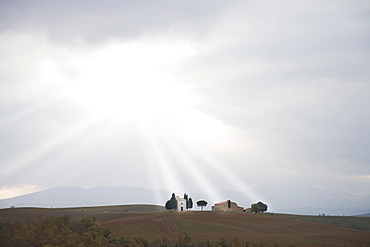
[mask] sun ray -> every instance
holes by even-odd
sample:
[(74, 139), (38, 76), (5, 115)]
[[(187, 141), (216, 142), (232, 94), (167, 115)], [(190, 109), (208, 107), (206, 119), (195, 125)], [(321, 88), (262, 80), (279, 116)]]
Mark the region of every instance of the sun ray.
[(252, 202), (259, 200), (265, 200), (261, 196), (255, 193), (246, 190), (248, 190), (252, 188), (252, 186), (247, 183), (248, 182), (243, 181), (237, 176), (232, 173), (229, 169), (226, 169), (226, 166), (216, 159), (214, 158), (210, 155), (204, 150), (197, 150), (193, 149), (193, 151), (198, 153), (199, 155), (205, 162), (208, 166), (209, 169), (212, 169), (218, 172), (218, 174), (222, 174), (222, 175), (236, 190), (244, 193), (246, 197), (247, 198)]
[(11, 176), (26, 166), (34, 161), (50, 152), (69, 140), (76, 136), (84, 130), (91, 126), (101, 119), (90, 119), (81, 123), (74, 125), (70, 127), (64, 131), (59, 133), (48, 141), (37, 146), (28, 151), (18, 158), (9, 161), (7, 166), (2, 169), (1, 173), (1, 177), (4, 179)]
[(169, 158), (161, 144), (159, 134), (153, 125), (149, 125), (142, 122), (140, 125), (143, 135), (145, 143), (147, 143), (148, 147), (146, 154), (147, 160), (147, 169), (149, 170), (149, 174), (151, 174), (151, 181), (152, 185), (156, 188), (169, 188), (175, 191), (181, 191), (185, 188), (178, 181), (177, 174), (173, 168)]
[[(84, 140), (85, 143), (89, 143), (88, 149), (81, 149), (83, 148), (77, 149), (69, 150), (68, 156), (73, 158), (70, 164), (69, 164), (64, 167), (73, 167), (68, 174), (68, 176), (60, 177), (56, 180), (54, 178), (54, 183), (59, 183), (63, 184), (67, 182), (69, 178), (75, 176), (79, 176), (84, 173), (83, 171), (87, 169), (92, 163), (100, 158), (104, 158), (108, 159), (107, 154), (111, 150), (117, 147), (124, 140), (135, 131), (132, 123), (128, 122), (121, 123), (123, 122), (112, 123), (108, 125), (105, 123), (112, 120), (109, 119), (102, 119), (93, 125), (100, 125), (99, 122), (104, 122), (97, 128), (101, 130), (95, 131), (94, 130), (93, 139), (100, 141), (98, 142), (88, 139)], [(86, 127), (86, 131), (90, 127), (94, 127), (91, 125)], [(74, 165), (78, 161), (78, 166)], [(116, 172), (121, 172), (121, 170), (116, 170)], [(76, 138), (78, 134), (75, 136)]]
[(7, 117), (0, 119), (0, 126), (3, 126), (11, 124), (22, 119), (23, 118), (28, 116), (36, 112), (45, 108), (46, 107), (51, 105), (59, 100), (63, 98), (64, 97), (59, 96), (52, 99), (47, 100), (43, 100), (42, 102), (35, 103), (24, 107), (21, 111), (14, 113)]
[(210, 184), (209, 178), (206, 174), (202, 173), (200, 169), (198, 169), (195, 161), (191, 160), (190, 156), (186, 154), (183, 147), (180, 147), (179, 143), (182, 141), (176, 138), (176, 142), (171, 134), (171, 137), (167, 131), (161, 131), (161, 136), (167, 144), (166, 148), (167, 147), (169, 152), (173, 153), (183, 166), (187, 172), (187, 175), (192, 177), (195, 181), (197, 183), (197, 187), (200, 188), (209, 194), (211, 200), (215, 202), (220, 198), (215, 198), (216, 189)]
[[(238, 191), (244, 192), (250, 201), (263, 200), (260, 195), (246, 191), (253, 187), (245, 181), (243, 181), (218, 160), (211, 156), (207, 150), (204, 147), (208, 148), (212, 146), (217, 149), (223, 149), (232, 147), (232, 139), (231, 135), (234, 134), (230, 127), (227, 126), (220, 121), (209, 116), (189, 106), (186, 111), (181, 111), (184, 113), (180, 117), (176, 115), (169, 124), (168, 129), (171, 130), (171, 135), (176, 137), (178, 140), (182, 140), (189, 149), (191, 153), (194, 153), (203, 160), (205, 165), (209, 170), (221, 175), (232, 185), (231, 187)], [(197, 145), (193, 143), (202, 143)]]
[(62, 91), (63, 95), (68, 97), (87, 108), (93, 113), (97, 115), (113, 115), (123, 121), (156, 118), (175, 110), (179, 105), (188, 104), (191, 99), (184, 92), (186, 89), (184, 85), (179, 84), (173, 76), (164, 69), (170, 65), (188, 56), (193, 52), (189, 45), (183, 44), (179, 45), (173, 44), (168, 45), (139, 42), (139, 44), (133, 43), (115, 44), (111, 44), (88, 58), (79, 62), (80, 70), (80, 76), (73, 84)]
[[(119, 44), (112, 43), (89, 55), (73, 62), (79, 70), (79, 75), (69, 82), (59, 95), (77, 102), (90, 118), (79, 124), (71, 126), (48, 141), (35, 147), (20, 158), (10, 161), (9, 166), (3, 169), (2, 176), (9, 176), (68, 141), (74, 138), (103, 119), (113, 119), (126, 130), (121, 132), (125, 135), (127, 129), (135, 127), (126, 125), (130, 123), (138, 125), (146, 145), (146, 170), (153, 188), (171, 188), (172, 190), (185, 192), (186, 186), (181, 183), (179, 171), (173, 161), (181, 165), (187, 174), (192, 174), (192, 178), (197, 185), (214, 194), (215, 188), (208, 176), (195, 164), (195, 159), (188, 153), (193, 153), (200, 158), (207, 168), (223, 176), (236, 188), (240, 189), (249, 188), (248, 184), (240, 179), (227, 169), (219, 161), (208, 155), (205, 149), (215, 149), (230, 145), (231, 141), (227, 126), (221, 121), (199, 111), (193, 106), (202, 102), (190, 93), (191, 88), (181, 83), (170, 72), (169, 67), (192, 54), (193, 50), (191, 46), (182, 44), (155, 44), (145, 42)], [(95, 159), (103, 156), (112, 148), (120, 144), (120, 136), (111, 136), (111, 142), (99, 142), (88, 145), (91, 156), (86, 159), (84, 164), (73, 170), (77, 175)], [(59, 80), (64, 76), (59, 74), (58, 63), (52, 63), (53, 67), (48, 75), (48, 80)], [(73, 160), (82, 156), (74, 150), (70, 152)], [(0, 123), (6, 124), (20, 117), (16, 116)], [(111, 128), (105, 134), (113, 133)], [(32, 108), (27, 114), (32, 113)]]

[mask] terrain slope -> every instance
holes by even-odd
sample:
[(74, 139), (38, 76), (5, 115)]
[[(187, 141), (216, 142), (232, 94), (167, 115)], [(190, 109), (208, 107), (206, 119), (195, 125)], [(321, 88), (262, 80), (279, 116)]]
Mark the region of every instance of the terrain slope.
[[(127, 205), (123, 206), (89, 207), (56, 209), (46, 208), (12, 208), (0, 210), (0, 218), (15, 222), (26, 223), (41, 216), (49, 216), (68, 215), (72, 218), (93, 217), (105, 227), (110, 228), (114, 236), (129, 236), (136, 235), (144, 237), (150, 241), (157, 239), (171, 245), (187, 234), (192, 239), (192, 243), (197, 244), (209, 238), (214, 246), (222, 239), (229, 243), (237, 236), (242, 244), (249, 240), (250, 246), (273, 246), (277, 244), (283, 246), (370, 246), (370, 232), (326, 225), (325, 222), (334, 220), (327, 216), (320, 218), (320, 222), (309, 222), (303, 217), (302, 219), (291, 216), (264, 214), (255, 215), (243, 213), (199, 211), (179, 212), (167, 212), (162, 206), (146, 205)], [(351, 217), (351, 224), (364, 225), (370, 225), (370, 218), (364, 217)], [(343, 216), (343, 221), (347, 218)]]
[(222, 237), (229, 243), (236, 235), (243, 242), (247, 240), (252, 244), (265, 244), (272, 247), (275, 243), (285, 246), (289, 244), (294, 244), (298, 246), (370, 246), (370, 236), (369, 232), (336, 227), (294, 219), (270, 215), (259, 215), (239, 213), (217, 212), (201, 212), (191, 212), (144, 214), (127, 214), (126, 217), (107, 220), (100, 222), (111, 229), (115, 235), (124, 235), (129, 236), (134, 234), (142, 236), (148, 239), (153, 239), (157, 236), (165, 238), (170, 244), (177, 240), (186, 233), (192, 238), (193, 242), (198, 243), (210, 237), (215, 244)]
[(126, 217), (130, 213), (138, 213), (142, 214), (164, 212), (168, 212), (163, 206), (151, 205), (146, 205), (124, 205), (108, 206), (86, 207), (58, 208), (36, 208), (32, 207), (16, 208), (12, 208), (0, 209), (0, 218), (8, 221), (21, 223), (23, 224), (31, 222), (31, 221), (40, 217), (67, 215), (72, 219), (85, 218), (96, 218), (97, 221), (101, 221), (107, 219), (114, 219), (122, 217)]

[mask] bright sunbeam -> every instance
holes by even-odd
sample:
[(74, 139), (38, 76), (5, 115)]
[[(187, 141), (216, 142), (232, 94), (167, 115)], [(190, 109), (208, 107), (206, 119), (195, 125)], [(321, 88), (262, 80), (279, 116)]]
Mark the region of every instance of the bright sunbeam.
[[(151, 153), (147, 153), (147, 157), (154, 157), (154, 161), (148, 166), (149, 174), (157, 174), (158, 176), (152, 175), (151, 182), (154, 187), (159, 188), (163, 186), (174, 189), (180, 190), (185, 187), (180, 184), (177, 175), (176, 167), (170, 162), (169, 153), (187, 168), (193, 171), (192, 178), (200, 185), (209, 192), (214, 192), (215, 190), (205, 177), (181, 149), (171, 139), (175, 139), (189, 145), (195, 145), (222, 146), (230, 144), (230, 134), (223, 123), (195, 109), (192, 105), (201, 102), (189, 93), (189, 88), (179, 83), (177, 78), (173, 77), (170, 73), (166, 73), (169, 66), (191, 55), (193, 51), (189, 45), (184, 46), (168, 45), (153, 45), (145, 44), (123, 44), (113, 45), (97, 53), (90, 59), (81, 64), (81, 75), (74, 85), (65, 90), (64, 94), (85, 107), (94, 114), (101, 117), (112, 116), (123, 122), (130, 121), (137, 122), (143, 132), (144, 140), (150, 147)], [(159, 141), (164, 141), (168, 147), (163, 147)]]
[[(214, 170), (218, 174), (222, 174), (222, 175), (234, 188), (238, 188), (236, 189), (245, 192), (247, 188), (248, 189), (252, 188), (247, 182), (240, 180), (238, 176), (236, 175), (231, 171), (223, 164), (209, 155), (206, 151), (202, 150), (197, 150), (193, 149), (194, 152), (198, 153), (200, 157), (204, 160), (208, 168)], [(251, 192), (246, 192), (246, 198), (250, 199), (250, 201), (253, 201), (260, 200), (264, 201), (264, 198), (261, 198), (261, 196)]]
[(170, 160), (168, 156), (168, 152), (162, 147), (158, 137), (153, 131), (147, 131), (145, 138), (149, 143), (152, 154), (146, 156), (148, 157), (152, 157), (155, 159), (147, 162), (147, 166), (149, 169), (151, 176), (151, 184), (158, 188), (161, 188), (161, 186), (165, 186), (165, 188), (170, 188), (176, 191), (183, 191), (184, 187), (179, 181), (178, 177), (173, 165)]
[(205, 174), (198, 168), (198, 164), (187, 155), (179, 144), (182, 140), (175, 139), (171, 136), (169, 136), (167, 132), (161, 132), (161, 136), (167, 144), (167, 148), (171, 149), (171, 153), (173, 153), (179, 158), (180, 162), (186, 170), (186, 174), (193, 179), (197, 183), (197, 187), (211, 194), (210, 195), (210, 200), (217, 201), (217, 198), (212, 197), (215, 194), (216, 190), (210, 181), (210, 177)]
[(173, 112), (177, 111), (179, 107), (189, 106), (195, 100), (186, 91), (189, 89), (181, 85), (169, 74), (164, 72), (165, 67), (170, 65), (192, 54), (192, 49), (188, 46), (184, 45), (180, 47), (176, 46), (155, 45), (143, 44), (125, 44), (123, 45), (113, 45), (99, 52), (89, 59), (80, 63), (80, 77), (74, 85), (64, 90), (64, 95), (68, 96), (88, 109), (94, 114), (106, 116), (112, 115), (123, 120), (151, 120), (155, 118), (160, 118)]
[[(212, 194), (216, 191), (215, 185), (207, 174), (203, 174), (193, 159), (183, 148), (187, 149), (201, 157), (207, 164), (208, 168), (219, 172), (239, 189), (245, 189), (245, 184), (241, 182), (214, 160), (210, 160), (206, 152), (199, 152), (201, 147), (221, 149), (231, 146), (233, 133), (223, 122), (208, 115), (194, 108), (196, 104), (201, 104), (201, 100), (194, 96), (191, 92), (193, 88), (176, 78), (171, 71), (171, 67), (192, 55), (195, 51), (190, 44), (154, 44), (143, 42), (138, 43), (112, 44), (104, 46), (87, 56), (75, 57), (73, 62), (79, 74), (67, 83), (64, 75), (58, 72), (62, 70), (52, 61), (47, 61), (41, 66), (48, 80), (59, 82), (59, 85), (68, 85), (60, 91), (61, 96), (66, 97), (76, 102), (89, 113), (93, 121), (89, 120), (82, 125), (62, 133), (63, 138), (58, 138), (31, 152), (20, 160), (15, 161), (13, 168), (6, 172), (12, 173), (38, 157), (50, 151), (54, 148), (100, 120), (107, 119), (115, 121), (117, 126), (121, 126), (123, 133), (130, 133), (127, 129), (134, 126), (142, 135), (146, 146), (145, 155), (148, 161), (145, 171), (150, 177), (152, 187), (159, 188), (170, 188), (177, 191), (186, 192), (186, 184), (182, 184), (181, 180), (180, 167), (189, 175), (189, 180), (193, 181), (200, 188)], [(91, 146), (96, 151), (86, 150), (94, 153), (74, 172), (77, 173), (97, 158), (104, 155), (120, 143), (123, 137), (113, 133), (122, 133), (118, 130), (100, 126), (105, 129), (104, 134), (113, 139), (108, 142), (101, 141)]]
[(83, 122), (73, 126), (67, 129), (62, 132), (58, 133), (52, 138), (45, 142), (35, 146), (34, 148), (25, 153), (21, 156), (15, 159), (8, 161), (8, 165), (2, 169), (1, 177), (4, 178), (14, 175), (17, 172), (38, 159), (52, 151), (60, 146), (64, 143), (70, 140), (100, 120), (101, 119), (90, 119)]

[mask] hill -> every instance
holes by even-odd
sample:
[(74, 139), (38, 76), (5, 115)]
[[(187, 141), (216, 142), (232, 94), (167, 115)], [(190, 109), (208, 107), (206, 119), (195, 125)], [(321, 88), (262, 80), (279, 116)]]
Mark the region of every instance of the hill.
[(360, 217), (370, 217), (370, 213), (366, 213), (366, 214), (355, 215), (353, 216)]
[[(330, 226), (329, 222), (341, 220), (356, 226), (363, 225), (370, 229), (370, 218), (364, 217), (327, 217), (311, 216), (307, 217), (290, 215), (263, 214), (259, 215), (241, 213), (200, 211), (178, 212), (167, 212), (162, 206), (144, 205), (127, 205), (122, 206), (87, 207), (50, 209), (42, 208), (13, 208), (0, 210), (0, 217), (15, 222), (25, 223), (41, 216), (47, 216), (68, 215), (72, 218), (95, 217), (97, 221), (105, 227), (110, 228), (114, 236), (127, 236), (137, 235), (152, 241), (156, 239), (162, 243), (173, 244), (186, 234), (191, 237), (192, 243), (197, 244), (208, 238), (214, 245), (223, 240), (228, 243), (237, 240), (242, 242), (249, 241), (250, 246), (273, 246), (277, 243), (281, 246), (295, 246), (339, 246), (370, 246), (370, 232), (350, 229), (342, 227)], [(345, 227), (351, 227), (348, 223)]]
[(356, 195), (340, 191), (316, 188), (311, 186), (303, 186), (284, 184), (276, 184), (272, 185), (264, 185), (256, 187), (246, 193), (258, 195), (259, 199), (255, 201), (261, 200), (269, 205), (269, 211), (290, 214), (315, 215), (323, 214), (330, 215), (351, 215), (367, 213), (370, 211), (370, 195)]
[(117, 205), (115, 206), (82, 207), (64, 208), (36, 208), (32, 207), (18, 208), (12, 208), (0, 209), (0, 218), (12, 222), (18, 222), (24, 224), (31, 222), (33, 220), (43, 216), (55, 216), (68, 215), (71, 219), (86, 218), (95, 218), (99, 221), (119, 218), (121, 217), (125, 217), (129, 214), (136, 213), (145, 214), (149, 213), (168, 212), (163, 206), (151, 205)]
[(126, 217), (102, 221), (103, 226), (109, 227), (115, 235), (122, 235), (129, 236), (133, 234), (143, 236), (148, 239), (153, 239), (157, 236), (165, 240), (169, 243), (173, 243), (186, 233), (191, 237), (193, 242), (198, 243), (209, 237), (215, 243), (222, 238), (227, 242), (231, 242), (236, 235), (243, 242), (247, 240), (251, 243), (256, 244), (264, 243), (268, 246), (273, 246), (274, 242), (281, 245), (287, 245), (290, 243), (300, 246), (326, 246), (330, 245), (335, 246), (369, 246), (370, 242), (370, 235), (364, 231), (358, 231), (287, 218), (278, 217), (270, 215), (258, 215), (237, 213), (217, 212), (201, 212), (196, 212), (146, 214)]
[(359, 217), (351, 216), (315, 216), (299, 215), (277, 214), (275, 215), (277, 216), (305, 221), (334, 226), (348, 228), (357, 230), (370, 231), (370, 218), (367, 218), (359, 219)]
[[(251, 204), (259, 201), (263, 201), (269, 206), (268, 210), (272, 212), (317, 215), (321, 214), (332, 215), (356, 215), (368, 213), (370, 210), (370, 195), (354, 195), (338, 191), (327, 190), (310, 187), (282, 185), (267, 185), (260, 186), (248, 191), (222, 191), (215, 193), (188, 193), (194, 202), (201, 199), (206, 199), (209, 208), (215, 203), (229, 199), (236, 202), (243, 207), (250, 207)], [(89, 189), (85, 189), (77, 187), (58, 187), (17, 197), (0, 200), (0, 208), (5, 208), (13, 206), (18, 207), (70, 207), (93, 206), (133, 204), (148, 204), (163, 205), (170, 197), (172, 192), (168, 190), (154, 190), (142, 188), (128, 187), (98, 187)]]
[(78, 187), (57, 187), (20, 196), (12, 198), (4, 199), (0, 200), (0, 208), (5, 208), (13, 206), (18, 207), (70, 207), (93, 206), (111, 205), (134, 204), (156, 204), (163, 205), (163, 201), (167, 201), (172, 192), (165, 190), (152, 190), (143, 188), (131, 187), (116, 187), (110, 186), (108, 187), (97, 187), (89, 189), (86, 189)]

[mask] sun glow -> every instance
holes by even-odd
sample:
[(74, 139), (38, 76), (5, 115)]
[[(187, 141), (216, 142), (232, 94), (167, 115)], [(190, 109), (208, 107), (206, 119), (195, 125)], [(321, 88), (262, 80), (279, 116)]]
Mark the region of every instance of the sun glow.
[(80, 75), (74, 84), (64, 90), (63, 94), (77, 102), (98, 118), (111, 116), (122, 121), (133, 121), (141, 124), (158, 125), (164, 126), (170, 131), (182, 138), (194, 141), (208, 141), (214, 144), (220, 141), (224, 144), (229, 141), (229, 133), (222, 122), (205, 114), (193, 107), (197, 104), (201, 104), (200, 100), (191, 93), (192, 87), (188, 84), (181, 83), (171, 70), (180, 62), (193, 54), (195, 50), (189, 45), (155, 45), (143, 43), (144, 44), (119, 44), (111, 45), (92, 55), (87, 59), (79, 61)]
[(150, 119), (170, 114), (182, 107), (186, 107), (195, 102), (194, 99), (185, 92), (189, 89), (177, 83), (175, 78), (169, 74), (164, 72), (166, 66), (168, 66), (190, 55), (193, 51), (187, 46), (183, 47), (165, 46), (161, 45), (153, 46), (146, 44), (127, 44), (125, 45), (115, 45), (103, 50), (90, 59), (81, 63), (81, 68), (80, 77), (76, 84), (64, 91), (64, 93), (87, 108), (94, 113), (100, 115), (113, 115), (122, 119), (129, 120), (135, 120)]
[[(143, 134), (144, 141), (151, 147), (151, 152), (154, 156), (147, 169), (152, 171), (153, 176), (152, 180), (156, 187), (178, 185), (178, 190), (182, 186), (176, 182), (175, 176), (177, 168), (173, 167), (168, 156), (169, 150), (162, 149), (160, 142), (167, 142), (172, 154), (176, 155), (186, 167), (192, 167), (193, 176), (200, 182), (203, 175), (175, 143), (180, 142), (187, 146), (203, 145), (212, 146), (221, 144), (223, 148), (230, 143), (230, 134), (224, 123), (198, 110), (194, 106), (202, 102), (191, 94), (192, 88), (182, 83), (171, 71), (181, 60), (191, 56), (194, 51), (189, 45), (181, 46), (169, 45), (133, 44), (121, 44), (111, 46), (99, 52), (81, 64), (81, 72), (78, 81), (63, 93), (83, 106), (99, 118), (103, 118), (107, 116), (116, 118), (123, 122), (131, 121), (135, 122)], [(203, 180), (202, 183), (204, 188), (209, 191), (213, 190), (212, 186)], [(162, 182), (171, 184), (158, 184), (158, 177), (163, 177)], [(153, 160), (158, 161), (155, 169), (153, 166)], [(156, 169), (161, 173), (156, 173)]]
[[(191, 45), (139, 43), (112, 44), (101, 47), (95, 51), (87, 54), (77, 55), (72, 63), (76, 68), (78, 76), (74, 77), (61, 92), (62, 96), (70, 99), (76, 102), (89, 113), (90, 118), (86, 120), (89, 125), (93, 125), (104, 119), (114, 120), (114, 126), (124, 129), (133, 126), (140, 132), (145, 148), (147, 162), (145, 170), (149, 171), (151, 183), (155, 188), (172, 188), (181, 191), (186, 183), (180, 171), (188, 173), (192, 180), (208, 192), (215, 192), (211, 179), (207, 180), (203, 170), (199, 168), (196, 160), (186, 151), (188, 148), (198, 150), (224, 150), (232, 146), (234, 130), (227, 126), (221, 121), (201, 111), (195, 107), (203, 102), (191, 92), (196, 91), (196, 86), (185, 82), (175, 73), (180, 67), (182, 61), (193, 55), (195, 51)], [(56, 81), (65, 82), (62, 74), (58, 74), (59, 68), (50, 61), (41, 68), (47, 71), (48, 78), (55, 77)], [(204, 158), (209, 163), (210, 169), (218, 170), (223, 164), (217, 164)], [(105, 126), (104, 135), (110, 136), (109, 127)], [(119, 142), (119, 136), (113, 137)], [(41, 146), (39, 150), (48, 150)], [(104, 153), (103, 147), (99, 152)], [(227, 174), (221, 169), (220, 173)], [(114, 144), (114, 139), (109, 141)], [(206, 155), (202, 152), (199, 156)]]

